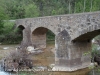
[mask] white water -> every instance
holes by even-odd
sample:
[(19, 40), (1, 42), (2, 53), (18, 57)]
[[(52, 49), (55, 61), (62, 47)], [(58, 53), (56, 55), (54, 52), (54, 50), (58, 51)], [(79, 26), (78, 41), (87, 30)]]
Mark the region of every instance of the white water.
[(3, 71), (0, 71), (0, 75), (9, 75), (9, 74)]
[(2, 72), (1, 64), (0, 67), (0, 75), (9, 75), (9, 74), (3, 71)]

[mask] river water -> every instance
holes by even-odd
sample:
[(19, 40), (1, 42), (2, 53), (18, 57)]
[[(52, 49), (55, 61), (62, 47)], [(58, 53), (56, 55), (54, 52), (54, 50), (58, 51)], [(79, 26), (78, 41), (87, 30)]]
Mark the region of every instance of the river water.
[[(87, 68), (73, 72), (58, 72), (46, 71), (48, 70), (44, 71), (40, 71), (39, 73), (39, 71), (33, 72), (19, 72), (19, 74), (17, 73), (8, 73), (0, 70), (0, 75), (100, 75), (100, 68), (95, 69), (94, 71), (89, 69), (90, 68)], [(47, 45), (47, 48), (43, 50), (44, 52), (38, 55), (33, 55), (33, 59), (35, 60), (34, 65), (34, 66), (43, 67), (41, 68), (47, 67), (47, 69), (50, 64), (54, 64), (54, 56), (55, 56), (53, 52), (55, 51), (53, 51), (54, 49), (54, 44), (50, 43)], [(11, 52), (12, 51), (17, 49), (15, 48), (19, 46), (18, 45), (0, 45), (0, 59), (1, 59)]]
[(10, 75), (8, 73), (1, 71), (0, 70), (0, 75)]

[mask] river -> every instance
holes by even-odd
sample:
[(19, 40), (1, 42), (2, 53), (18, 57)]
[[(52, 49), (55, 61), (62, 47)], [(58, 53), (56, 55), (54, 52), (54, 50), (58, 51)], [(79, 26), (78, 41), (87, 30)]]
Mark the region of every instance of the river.
[[(44, 71), (42, 71), (38, 72), (40, 71), (32, 72), (19, 72), (20, 73), (18, 74), (18, 72), (15, 73), (8, 73), (0, 70), (0, 75), (95, 75), (100, 75), (100, 69), (98, 68), (94, 70), (95, 71), (88, 69), (90, 68), (87, 68), (73, 72), (58, 72), (46, 71), (48, 70)], [(47, 67), (47, 69), (50, 64), (54, 64), (54, 54), (52, 50), (54, 49), (54, 44), (50, 43), (49, 42), (46, 49), (44, 49), (44, 52), (38, 55), (34, 55), (33, 57), (34, 61), (35, 59), (34, 66), (43, 67), (41, 68)], [(18, 45), (0, 45), (0, 59), (4, 57), (12, 51), (17, 49), (15, 48), (19, 46)]]

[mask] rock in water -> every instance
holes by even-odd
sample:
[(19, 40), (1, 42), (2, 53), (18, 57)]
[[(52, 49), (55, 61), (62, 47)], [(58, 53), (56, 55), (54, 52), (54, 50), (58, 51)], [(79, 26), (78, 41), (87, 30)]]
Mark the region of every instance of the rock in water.
[(3, 48), (4, 50), (9, 49), (9, 47), (5, 47)]
[(51, 64), (49, 65), (51, 69), (52, 68), (56, 65), (54, 64)]
[(38, 48), (34, 48), (33, 46), (28, 46), (27, 49), (29, 53), (38, 54), (44, 52)]
[(29, 46), (28, 45), (27, 50), (30, 52), (34, 51), (34, 47), (33, 46)]

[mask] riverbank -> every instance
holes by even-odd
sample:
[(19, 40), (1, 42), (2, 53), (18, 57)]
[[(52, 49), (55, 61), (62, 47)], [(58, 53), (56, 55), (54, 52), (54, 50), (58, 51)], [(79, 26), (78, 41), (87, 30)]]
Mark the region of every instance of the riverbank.
[[(89, 70), (91, 69), (87, 68), (75, 71), (76, 72), (55, 72), (51, 71), (52, 66), (50, 65), (54, 65), (55, 61), (55, 53), (54, 55), (55, 50), (54, 46), (54, 42), (50, 42), (47, 44), (47, 48), (43, 49), (43, 52), (39, 54), (33, 55), (32, 58), (34, 60), (33, 65), (33, 70), (31, 70), (33, 71), (29, 70), (18, 72), (16, 70), (16, 73), (13, 73), (9, 75), (14, 75), (12, 74), (17, 75), (19, 72), (19, 75), (93, 75), (93, 72)], [(4, 57), (12, 51), (17, 49), (15, 48), (19, 46), (17, 45), (0, 45), (0, 54), (1, 58)], [(95, 73), (97, 72), (96, 70)], [(100, 75), (100, 72), (99, 73)]]

